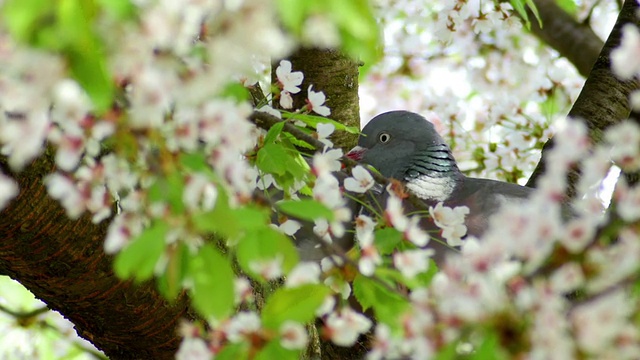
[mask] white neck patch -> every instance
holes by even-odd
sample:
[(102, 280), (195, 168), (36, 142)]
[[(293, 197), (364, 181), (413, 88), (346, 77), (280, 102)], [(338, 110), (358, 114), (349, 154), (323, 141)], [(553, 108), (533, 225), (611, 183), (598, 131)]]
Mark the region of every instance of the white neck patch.
[(406, 183), (406, 188), (418, 197), (425, 200), (445, 201), (451, 196), (456, 184), (455, 179), (451, 177), (430, 177), (426, 175), (422, 175)]

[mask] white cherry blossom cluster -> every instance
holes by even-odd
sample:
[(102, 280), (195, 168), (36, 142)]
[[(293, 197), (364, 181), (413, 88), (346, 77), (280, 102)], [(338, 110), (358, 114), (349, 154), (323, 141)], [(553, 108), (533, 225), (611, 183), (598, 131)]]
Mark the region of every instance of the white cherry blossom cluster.
[[(435, 354), (440, 350), (443, 342), (473, 341), (487, 330), (481, 324), (498, 324), (497, 337), (529, 346), (511, 353), (510, 357), (541, 358), (574, 358), (580, 353), (594, 359), (609, 357), (620, 359), (633, 359), (640, 349), (640, 332), (631, 324), (638, 311), (638, 298), (629, 293), (628, 285), (637, 282), (637, 273), (640, 268), (640, 254), (637, 206), (619, 205), (635, 197), (629, 192), (637, 192), (638, 185), (619, 184), (614, 193), (614, 209), (623, 220), (622, 224), (608, 222), (611, 215), (598, 208), (581, 206), (588, 203), (584, 197), (598, 198), (588, 187), (570, 204), (562, 203), (558, 196), (558, 187), (545, 185), (563, 180), (569, 167), (594, 161), (590, 154), (611, 150), (611, 144), (590, 145), (586, 138), (586, 127), (581, 121), (569, 120), (560, 125), (555, 147), (550, 151), (548, 169), (541, 187), (531, 198), (516, 206), (505, 206), (492, 218), (488, 232), (480, 239), (470, 238), (463, 242), (460, 254), (450, 254), (428, 287), (413, 290), (410, 296), (412, 306), (401, 319), (402, 335), (390, 335), (386, 325), (379, 324), (370, 357), (376, 359)], [(627, 137), (614, 127), (608, 130), (605, 136), (614, 144)], [(618, 230), (612, 244), (603, 236), (609, 228)], [(610, 166), (610, 158), (598, 157), (602, 164), (595, 168)], [(640, 146), (629, 156), (640, 157)], [(480, 325), (477, 333), (469, 328), (473, 324)], [(574, 149), (568, 162), (566, 153), (567, 149)], [(599, 173), (602, 179), (607, 175), (605, 171)], [(581, 298), (574, 301), (568, 294)], [(619, 127), (630, 126), (622, 122)]]
[[(385, 58), (373, 67), (360, 86), (362, 118), (367, 120), (384, 111), (403, 109), (423, 114), (432, 122), (451, 146), (462, 171), (477, 176), (523, 182), (538, 162), (542, 144), (554, 133), (549, 126), (556, 114), (565, 114), (577, 96), (584, 81), (570, 64), (553, 51), (541, 46), (539, 40), (523, 32), (521, 23), (510, 4), (471, 0), (427, 4), (416, 0), (379, 1), (381, 23), (384, 32)], [(608, 34), (611, 25), (607, 21), (602, 31)], [(580, 11), (586, 11), (590, 5), (580, 3)]]

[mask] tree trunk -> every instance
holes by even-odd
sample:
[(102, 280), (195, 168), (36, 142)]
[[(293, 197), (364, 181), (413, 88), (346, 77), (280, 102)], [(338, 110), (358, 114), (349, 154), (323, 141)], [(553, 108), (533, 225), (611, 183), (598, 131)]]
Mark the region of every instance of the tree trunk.
[[(300, 108), (305, 105), (308, 86), (313, 85), (313, 91), (323, 91), (327, 98), (326, 104), (331, 110), (330, 118), (346, 125), (359, 128), (360, 122), (358, 88), (358, 64), (350, 58), (336, 50), (300, 48), (288, 58), (292, 63), (294, 70), (303, 72), (304, 80), (301, 87), (302, 91), (294, 96), (294, 108)], [(335, 146), (342, 148), (345, 152), (355, 145), (358, 135), (340, 132), (331, 136)]]
[[(603, 131), (609, 126), (627, 118), (631, 111), (628, 99), (631, 92), (639, 88), (638, 80), (625, 81), (619, 80), (612, 72), (610, 59), (611, 51), (620, 45), (623, 26), (629, 23), (640, 27), (640, 22), (636, 15), (638, 4), (636, 0), (626, 0), (614, 27), (589, 75), (581, 92), (569, 113), (570, 117), (584, 121), (589, 129), (589, 136), (594, 143), (599, 143), (602, 139)], [(538, 181), (545, 170), (546, 152), (555, 145), (552, 138), (544, 146), (542, 158), (528, 181), (527, 186), (535, 187)], [(575, 196), (575, 184), (579, 175), (577, 170), (570, 170), (569, 175), (569, 185), (567, 193), (568, 197)]]
[[(156, 291), (153, 283), (135, 284), (130, 281), (121, 281), (112, 273), (112, 258), (104, 254), (103, 247), (108, 221), (96, 225), (91, 222), (91, 218), (87, 213), (77, 221), (69, 219), (58, 202), (49, 196), (42, 180), (43, 176), (54, 170), (54, 163), (50, 156), (44, 155), (19, 174), (12, 174), (20, 186), (20, 193), (7, 208), (0, 212), (0, 273), (7, 275), (21, 283), (52, 309), (58, 311), (73, 323), (78, 334), (91, 342), (111, 359), (174, 359), (180, 339), (175, 328), (181, 318), (192, 318), (188, 311), (186, 295), (181, 297), (174, 304), (169, 304)], [(0, 167), (4, 173), (11, 173), (4, 160), (0, 157)]]

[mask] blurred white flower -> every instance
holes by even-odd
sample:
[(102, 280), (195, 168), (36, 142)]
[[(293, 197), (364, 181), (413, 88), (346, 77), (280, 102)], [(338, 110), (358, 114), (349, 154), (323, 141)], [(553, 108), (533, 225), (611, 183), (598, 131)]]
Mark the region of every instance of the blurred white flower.
[(291, 321), (285, 321), (280, 328), (281, 342), (280, 342), (283, 347), (290, 350), (305, 349), (308, 343), (308, 336), (304, 326), (299, 323)]

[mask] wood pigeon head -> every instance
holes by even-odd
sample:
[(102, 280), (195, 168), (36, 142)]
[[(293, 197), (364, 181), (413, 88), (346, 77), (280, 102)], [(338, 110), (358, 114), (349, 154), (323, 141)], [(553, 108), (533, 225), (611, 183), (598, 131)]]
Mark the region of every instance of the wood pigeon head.
[(419, 114), (406, 111), (392, 111), (375, 116), (363, 129), (357, 145), (346, 155), (350, 158), (373, 166), (385, 177), (395, 178), (411, 185), (417, 185), (417, 195), (425, 199), (444, 200), (450, 195), (462, 176), (447, 144), (437, 132), (432, 124)]

